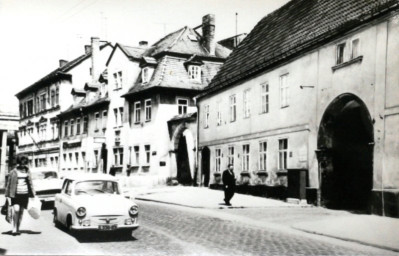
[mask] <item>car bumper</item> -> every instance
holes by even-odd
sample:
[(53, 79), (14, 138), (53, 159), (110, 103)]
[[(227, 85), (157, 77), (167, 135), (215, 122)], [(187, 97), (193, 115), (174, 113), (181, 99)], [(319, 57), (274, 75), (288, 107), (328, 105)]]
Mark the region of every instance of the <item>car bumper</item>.
[(128, 225), (118, 226), (114, 229), (104, 230), (100, 229), (99, 225), (95, 226), (79, 226), (73, 225), (71, 228), (76, 231), (90, 230), (95, 231), (95, 230), (100, 231), (109, 231), (126, 230), (134, 230), (138, 228), (139, 226), (139, 224), (134, 224), (136, 225)]
[(45, 202), (53, 202), (55, 199), (55, 195), (37, 195), (37, 197), (40, 201)]
[[(105, 231), (126, 230), (133, 230), (138, 228), (139, 226), (138, 219), (137, 217), (135, 218), (125, 218), (123, 221), (121, 220), (117, 222), (109, 223), (99, 223), (94, 219), (89, 219), (77, 220), (77, 221), (71, 228), (74, 230), (94, 230)], [(131, 223), (125, 224), (125, 220), (129, 219), (132, 220)]]

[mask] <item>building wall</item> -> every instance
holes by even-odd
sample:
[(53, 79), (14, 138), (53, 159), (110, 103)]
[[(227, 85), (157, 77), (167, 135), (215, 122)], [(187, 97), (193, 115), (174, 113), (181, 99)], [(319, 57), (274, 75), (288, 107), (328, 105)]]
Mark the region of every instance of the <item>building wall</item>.
[[(399, 35), (397, 16), (385, 18), (344, 35), (340, 38), (303, 55), (277, 68), (263, 73), (213, 95), (201, 98), (198, 104), (200, 109), (199, 124), (199, 147), (208, 146), (211, 150), (211, 173), (215, 171), (215, 149), (219, 147), (222, 151), (222, 169), (226, 167), (226, 145), (233, 145), (240, 148), (243, 143), (251, 143), (251, 160), (258, 158), (256, 149), (259, 140), (268, 140), (267, 150), (269, 179), (274, 176), (273, 171), (278, 173), (276, 157), (278, 138), (288, 137), (288, 168), (309, 168), (310, 187), (318, 187), (318, 163), (314, 152), (317, 148), (317, 135), (322, 117), (329, 104), (340, 95), (347, 93), (354, 94), (364, 102), (374, 123), (374, 191), (382, 187), (399, 189), (398, 174), (396, 166), (399, 140), (396, 130), (399, 121), (398, 94), (399, 75), (396, 71), (398, 64), (397, 52)], [(353, 39), (360, 39), (360, 53), (363, 57), (361, 61), (357, 61), (339, 68), (336, 67), (336, 46), (346, 41), (348, 50)], [(289, 73), (290, 106), (286, 108), (279, 108), (279, 75)], [(260, 84), (267, 82), (270, 86), (270, 114), (259, 114), (260, 94)], [(228, 117), (229, 97), (232, 93), (237, 95), (237, 121), (229, 122)], [(251, 89), (251, 116), (243, 119), (243, 92), (247, 89)], [(222, 107), (222, 125), (216, 125), (218, 101)], [(204, 128), (206, 104), (210, 106), (209, 128)], [(239, 174), (241, 151), (236, 151), (235, 168)], [(251, 164), (251, 171), (256, 171), (256, 159)], [(255, 185), (257, 176), (251, 178), (251, 183)], [(351, 53), (347, 51), (345, 57), (348, 61)]]
[[(131, 160), (130, 156), (131, 148), (129, 142), (129, 106), (124, 97), (120, 97), (127, 92), (132, 84), (134, 83), (141, 71), (138, 61), (132, 61), (117, 47), (108, 65), (108, 84), (107, 84), (110, 103), (108, 111), (109, 113), (106, 137), (106, 143), (108, 151), (108, 170), (112, 167), (122, 167), (118, 169), (122, 172), (121, 173), (126, 174), (127, 168)], [(115, 162), (114, 151), (120, 148), (123, 148), (123, 164), (121, 165)], [(113, 75), (118, 72), (122, 72), (122, 86), (117, 86)], [(120, 108), (123, 108), (123, 119), (120, 118)], [(117, 117), (115, 117), (115, 108), (117, 111)]]

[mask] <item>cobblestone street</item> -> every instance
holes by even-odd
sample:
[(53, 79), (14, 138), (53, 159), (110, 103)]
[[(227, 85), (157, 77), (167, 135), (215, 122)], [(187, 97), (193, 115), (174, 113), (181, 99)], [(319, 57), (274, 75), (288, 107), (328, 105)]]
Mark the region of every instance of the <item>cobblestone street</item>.
[[(71, 236), (65, 231), (55, 228), (51, 221), (52, 217), (51, 210), (45, 210), (41, 219), (37, 222), (27, 217), (21, 229), (25, 230), (21, 236), (15, 237), (8, 236), (9, 226), (1, 219), (1, 232), (0, 247), (3, 253), (11, 255), (20, 254), (56, 254), (69, 255), (73, 254), (96, 255), (232, 255), (398, 255), (392, 252), (361, 245), (328, 238), (320, 239), (298, 231), (290, 231), (286, 229), (276, 230), (276, 227), (264, 225), (257, 227), (252, 224), (246, 224), (242, 221), (232, 219), (231, 216), (245, 216), (247, 209), (217, 210), (201, 210), (155, 203), (139, 201), (141, 212), (140, 219), (141, 227), (133, 233), (133, 237), (126, 236), (126, 234), (116, 235), (112, 233), (91, 233), (75, 238)], [(262, 217), (259, 210), (248, 210), (246, 215)], [(303, 211), (299, 209), (289, 209), (290, 212)], [(275, 214), (273, 209), (270, 213)]]

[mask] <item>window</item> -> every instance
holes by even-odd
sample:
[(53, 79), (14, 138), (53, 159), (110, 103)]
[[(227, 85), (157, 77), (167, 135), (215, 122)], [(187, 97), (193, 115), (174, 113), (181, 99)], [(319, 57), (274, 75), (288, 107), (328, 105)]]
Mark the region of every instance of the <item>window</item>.
[(215, 166), (216, 172), (220, 172), (221, 168), (221, 149), (216, 149), (215, 152)]
[(281, 108), (288, 107), (289, 105), (289, 95), (288, 78), (288, 74), (286, 74), (281, 76), (280, 77), (280, 104)]
[(51, 103), (51, 107), (54, 107), (55, 105), (55, 91), (53, 90), (51, 90), (51, 101), (50, 99)]
[(152, 112), (151, 105), (151, 99), (147, 99), (146, 101), (145, 99), (145, 119), (146, 121), (150, 121), (151, 119)]
[(236, 95), (231, 95), (229, 99), (230, 107), (230, 121), (232, 122), (236, 121)]
[(217, 105), (217, 126), (223, 125), (222, 124), (222, 116), (221, 109), (221, 105), (220, 101)]
[(64, 121), (64, 137), (67, 137), (68, 135), (68, 121)]
[(85, 165), (86, 161), (86, 152), (81, 152), (81, 154), (83, 165)]
[(79, 153), (77, 152), (75, 152), (75, 162), (76, 168), (79, 164)]
[(279, 170), (283, 170), (287, 169), (287, 162), (288, 144), (288, 139), (280, 139), (279, 142), (279, 146), (278, 163), (278, 168)]
[(179, 115), (186, 114), (187, 112), (188, 104), (188, 100), (186, 99), (179, 99), (177, 100), (178, 106), (178, 113)]
[(150, 149), (150, 145), (145, 145), (145, 152), (146, 160), (146, 164), (150, 164), (150, 158), (151, 154)]
[(94, 150), (94, 165), (96, 169), (98, 167), (98, 163), (99, 157), (98, 159), (99, 153), (99, 151), (98, 150)]
[(122, 76), (122, 71), (118, 71), (120, 72), (117, 72), (113, 74), (115, 85), (115, 89), (119, 89), (122, 88), (122, 81), (123, 83)]
[(33, 98), (31, 101), (30, 99), (27, 103), (28, 116), (33, 115)]
[(95, 130), (98, 130), (99, 128), (99, 124), (100, 120), (99, 119), (100, 117), (99, 112), (96, 112), (95, 115)]
[(259, 147), (259, 170), (261, 170), (266, 171), (267, 165), (267, 142), (260, 142)]
[(105, 111), (107, 110), (103, 111), (102, 116), (102, 127), (103, 129), (106, 128), (107, 120), (107, 111)]
[(250, 89), (246, 89), (248, 90), (245, 90), (243, 95), (244, 109), (244, 118), (248, 118), (250, 115)]
[(139, 146), (134, 146), (135, 160), (135, 164), (138, 165), (140, 164), (140, 157)]
[(88, 118), (86, 115), (83, 119), (83, 133), (87, 133), (88, 131)]
[(117, 166), (122, 166), (123, 164), (123, 148), (114, 148), (114, 165)]
[(234, 168), (234, 146), (229, 146), (228, 149), (228, 164), (232, 164)]
[(204, 128), (208, 128), (209, 126), (209, 114), (210, 116), (209, 111), (209, 105), (206, 105), (205, 107), (204, 116), (205, 114), (204, 123)]
[(262, 106), (261, 113), (268, 113), (269, 111), (269, 84), (266, 83), (261, 85), (261, 98)]
[(55, 101), (56, 105), (59, 105), (59, 88), (57, 85), (55, 95)]
[(117, 127), (119, 123), (118, 117), (119, 115), (118, 114), (118, 110), (119, 109), (115, 108), (112, 110), (114, 111), (114, 115), (115, 123), (114, 127)]
[(352, 40), (352, 59), (354, 59), (358, 57), (359, 57), (359, 39), (354, 39), (356, 40)]
[(139, 102), (135, 102), (134, 107), (135, 105), (135, 116), (134, 114), (135, 118), (135, 123), (140, 123), (141, 119), (140, 120), (141, 114), (141, 103)]
[(190, 65), (188, 71), (189, 79), (192, 80), (199, 82), (201, 82), (201, 67), (199, 66)]
[(43, 93), (40, 97), (40, 108), (42, 111), (46, 109), (46, 95), (44, 94)]
[(249, 171), (249, 168), (250, 146), (249, 144), (244, 144), (246, 145), (243, 145), (242, 164), (242, 171)]
[(119, 125), (120, 126), (124, 125), (123, 124), (123, 115), (124, 111), (123, 107), (119, 107), (120, 122)]
[(149, 69), (150, 68), (146, 67), (142, 69), (142, 83), (148, 83), (150, 79), (149, 74)]
[(36, 98), (36, 113), (40, 112), (41, 111), (40, 104), (40, 98), (38, 95)]
[(74, 119), (71, 119), (70, 122), (70, 136), (73, 136), (74, 134)]
[(345, 43), (343, 43), (338, 45), (337, 44), (336, 53), (336, 63), (337, 65), (343, 63), (344, 61), (345, 47)]
[(76, 135), (79, 135), (80, 133), (81, 128), (80, 125), (81, 127), (80, 120), (82, 119), (78, 118), (76, 120)]

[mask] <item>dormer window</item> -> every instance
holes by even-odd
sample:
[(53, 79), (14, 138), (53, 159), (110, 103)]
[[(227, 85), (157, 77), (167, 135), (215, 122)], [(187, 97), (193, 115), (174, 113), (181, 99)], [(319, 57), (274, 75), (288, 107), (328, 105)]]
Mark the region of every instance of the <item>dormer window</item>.
[(150, 79), (150, 75), (148, 74), (150, 74), (149, 69), (150, 68), (146, 67), (142, 69), (142, 83), (148, 83)]
[(201, 68), (200, 66), (192, 65), (191, 65), (188, 67), (188, 71), (189, 79), (192, 80), (199, 82), (201, 82)]

